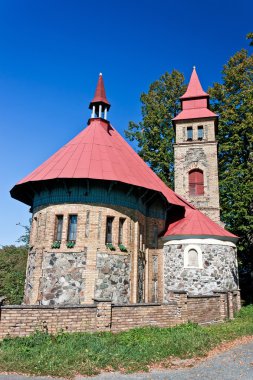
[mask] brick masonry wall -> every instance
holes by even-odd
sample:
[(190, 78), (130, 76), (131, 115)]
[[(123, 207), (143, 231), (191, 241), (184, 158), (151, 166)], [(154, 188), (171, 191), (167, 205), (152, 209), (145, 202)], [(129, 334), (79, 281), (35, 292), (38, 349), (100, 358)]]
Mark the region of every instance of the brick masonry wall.
[(188, 313), (188, 319), (192, 322), (201, 323), (205, 323), (216, 322), (221, 320), (220, 309), (220, 299), (219, 295), (215, 296), (209, 297), (202, 296), (204, 297), (188, 297), (187, 303)]
[(57, 308), (46, 306), (7, 306), (1, 307), (0, 332), (0, 338), (3, 338), (7, 336), (15, 337), (16, 336), (26, 336), (36, 331), (45, 331), (54, 334), (60, 331), (73, 332), (96, 331), (96, 316), (97, 310), (96, 305), (92, 306), (86, 306), (80, 307), (67, 307)]
[(116, 332), (126, 330), (137, 327), (152, 326), (163, 327), (168, 327), (183, 323), (190, 321), (198, 323), (209, 323), (221, 321), (227, 318), (233, 318), (235, 311), (238, 311), (240, 307), (240, 295), (238, 290), (237, 292), (219, 293), (214, 295), (194, 297), (187, 296), (187, 292), (170, 292), (170, 301), (166, 304), (146, 304), (124, 305), (113, 305), (111, 301), (101, 300), (96, 300), (93, 305), (71, 306), (64, 306), (60, 307), (50, 306), (0, 306), (0, 339), (7, 337), (27, 336), (36, 331), (42, 331), (54, 334), (61, 331), (66, 332), (85, 332), (108, 331)]

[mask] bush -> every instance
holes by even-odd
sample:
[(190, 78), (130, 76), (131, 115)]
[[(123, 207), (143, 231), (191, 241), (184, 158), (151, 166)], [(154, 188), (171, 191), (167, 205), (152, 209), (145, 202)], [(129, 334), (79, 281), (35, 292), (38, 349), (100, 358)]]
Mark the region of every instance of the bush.
[(25, 278), (27, 258), (27, 247), (17, 247), (12, 245), (10, 246), (3, 246), (0, 250), (0, 297), (2, 296), (6, 297), (5, 303), (12, 304), (21, 304), (23, 299)]

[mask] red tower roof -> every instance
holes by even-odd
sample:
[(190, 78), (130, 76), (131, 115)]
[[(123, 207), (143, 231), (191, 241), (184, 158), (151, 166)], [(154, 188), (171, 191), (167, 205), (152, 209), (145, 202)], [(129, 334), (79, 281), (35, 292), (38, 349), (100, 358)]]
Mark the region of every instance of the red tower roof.
[(173, 120), (173, 122), (179, 120), (183, 120), (201, 118), (217, 118), (216, 114), (209, 110), (209, 95), (203, 90), (196, 71), (195, 66), (194, 68), (186, 91), (181, 98), (182, 110)]
[(217, 238), (221, 240), (225, 240), (237, 242), (238, 238), (237, 236), (227, 231), (223, 228), (214, 222), (208, 217), (199, 211), (199, 210), (186, 207), (184, 217), (179, 220), (170, 223), (168, 228), (164, 235), (168, 240), (173, 240), (177, 239), (197, 237), (198, 238)]
[(100, 103), (105, 104), (108, 106), (108, 110), (110, 108), (110, 104), (108, 100), (107, 99), (103, 80), (102, 73), (100, 73), (94, 97), (90, 104), (89, 108), (93, 108), (92, 107), (94, 103)]
[(197, 74), (196, 69), (194, 66), (193, 69), (189, 83), (186, 92), (179, 98), (182, 99), (190, 98), (205, 97), (209, 97), (209, 95), (203, 90)]

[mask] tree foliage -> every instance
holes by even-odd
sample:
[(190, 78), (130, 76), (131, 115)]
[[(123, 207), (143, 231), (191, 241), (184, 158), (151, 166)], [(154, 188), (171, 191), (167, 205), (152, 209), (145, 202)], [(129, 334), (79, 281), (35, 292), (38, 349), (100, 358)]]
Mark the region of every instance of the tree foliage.
[(138, 144), (139, 154), (144, 160), (159, 176), (164, 182), (172, 187), (174, 166), (173, 151), (174, 131), (172, 125), (172, 118), (179, 112), (180, 108), (179, 98), (184, 92), (186, 88), (184, 84), (184, 75), (174, 69), (171, 74), (167, 72), (150, 85), (148, 93), (142, 93), (140, 98), (142, 105), (142, 121), (138, 123), (131, 121), (125, 133), (126, 137), (131, 141), (136, 141)]
[(228, 229), (241, 237), (238, 247), (243, 261), (251, 262), (253, 266), (252, 256), (253, 242), (253, 56), (248, 54), (247, 50), (241, 50), (229, 59), (223, 70), (223, 84), (215, 83), (212, 89), (209, 90), (212, 100), (212, 108), (220, 117), (218, 133), (218, 140), (219, 144), (218, 153), (221, 209), (221, 216)]
[(250, 33), (248, 33), (246, 37), (249, 41), (250, 39), (250, 44), (249, 42), (250, 46), (253, 46), (253, 32)]
[(0, 297), (4, 296), (6, 298), (5, 302), (11, 304), (21, 304), (23, 299), (25, 277), (27, 258), (27, 251), (26, 247), (17, 247), (12, 245), (10, 246), (5, 246), (0, 249)]
[(16, 224), (23, 228), (23, 233), (17, 240), (18, 243), (22, 243), (27, 249), (29, 245), (29, 242), (31, 226), (32, 219), (30, 217), (29, 222), (29, 226), (25, 225), (20, 224), (22, 223), (18, 223)]

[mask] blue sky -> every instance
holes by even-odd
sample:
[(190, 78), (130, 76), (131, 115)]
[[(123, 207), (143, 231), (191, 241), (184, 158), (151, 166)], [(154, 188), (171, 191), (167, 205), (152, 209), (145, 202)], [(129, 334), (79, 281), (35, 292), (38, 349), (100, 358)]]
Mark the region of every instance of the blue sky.
[(248, 32), (253, 31), (252, 19), (253, 9), (253, 2), (244, 0), (216, 1), (209, 2), (189, 0), (173, 1), (167, 0), (130, 0), (126, 1), (114, 0), (101, 1), (75, 0), (0, 0), (0, 177), (0, 207), (1, 211), (0, 226), (0, 245), (13, 244), (23, 231), (16, 223), (27, 224), (30, 216), (28, 207), (10, 197), (9, 190), (22, 178), (34, 169), (85, 127), (90, 114), (88, 108), (89, 102), (93, 96), (99, 72), (103, 73), (108, 98), (112, 105), (109, 118), (114, 126), (122, 135), (130, 120), (140, 121), (140, 94), (147, 91), (150, 84), (164, 73), (175, 68), (183, 73), (188, 81), (193, 65), (195, 65), (204, 89), (221, 79), (221, 68), (233, 54), (242, 48), (249, 48), (245, 37)]

